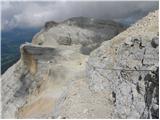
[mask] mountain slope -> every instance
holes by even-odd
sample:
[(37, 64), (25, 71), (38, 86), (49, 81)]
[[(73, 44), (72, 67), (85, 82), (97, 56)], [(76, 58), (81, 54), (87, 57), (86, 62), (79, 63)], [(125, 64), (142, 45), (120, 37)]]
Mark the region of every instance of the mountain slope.
[(44, 28), (33, 38), (32, 43), (28, 43), (21, 46), (21, 59), (14, 65), (6, 71), (2, 78), (2, 114), (3, 118), (124, 118), (159, 118), (159, 80), (158, 75), (159, 71), (158, 58), (159, 54), (158, 21), (158, 11), (151, 13), (126, 30), (120, 25), (114, 22), (97, 20), (82, 17), (69, 19), (61, 23), (57, 23), (53, 21), (47, 22)]
[[(43, 29), (33, 37), (32, 44), (25, 44), (21, 46), (21, 59), (14, 65), (6, 71), (2, 77), (2, 118), (46, 118), (50, 117), (57, 118), (61, 111), (61, 105), (65, 100), (69, 93), (69, 89), (76, 81), (81, 80), (85, 80), (85, 68), (86, 62), (88, 58), (88, 54), (93, 50), (100, 46), (103, 41), (111, 39), (124, 29), (121, 25), (111, 21), (106, 21), (96, 20), (89, 18), (73, 18), (65, 21), (61, 23), (56, 23), (52, 21), (47, 23)], [(88, 92), (91, 91), (87, 88)]]
[(158, 78), (159, 72), (159, 39), (158, 34), (159, 36), (158, 25), (158, 11), (150, 14), (139, 21), (131, 27), (126, 30), (109, 41), (104, 42), (99, 48), (92, 52), (89, 58), (87, 66), (87, 73), (89, 85), (91, 90), (96, 91), (108, 91), (112, 96), (114, 106), (113, 107), (113, 113), (112, 117), (115, 118), (159, 118), (159, 76)]
[(116, 34), (125, 29), (113, 21), (99, 21), (88, 18), (72, 18), (61, 23), (49, 22), (44, 27), (33, 39), (32, 44), (25, 44), (21, 46), (21, 58), (15, 65), (8, 69), (6, 73), (2, 77), (2, 106), (3, 104), (2, 114), (3, 118), (159, 118), (159, 97), (158, 86), (159, 82), (158, 77), (159, 70), (158, 59), (159, 52), (158, 29), (158, 11), (150, 14), (123, 32), (118, 35)]

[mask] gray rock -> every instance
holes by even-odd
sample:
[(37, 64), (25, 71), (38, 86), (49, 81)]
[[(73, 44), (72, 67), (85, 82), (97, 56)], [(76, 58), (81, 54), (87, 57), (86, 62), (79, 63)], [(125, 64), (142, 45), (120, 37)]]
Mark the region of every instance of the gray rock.
[(47, 30), (53, 27), (53, 26), (57, 26), (55, 25), (59, 24), (54, 21), (48, 21), (47, 23), (46, 21), (44, 28), (45, 26), (46, 31)]
[(151, 43), (152, 47), (157, 48), (155, 47), (159, 46), (159, 38), (157, 37), (155, 37), (153, 38)]
[[(35, 112), (34, 111), (35, 116), (31, 117), (41, 118), (39, 117), (46, 118), (50, 116), (57, 116), (60, 104), (64, 101), (62, 96), (66, 96), (66, 87), (70, 84), (72, 80), (76, 79), (80, 79), (84, 77), (84, 71), (85, 59), (87, 59), (87, 56), (82, 54), (89, 54), (93, 50), (99, 46), (102, 42), (109, 39), (113, 37), (123, 30), (123, 27), (117, 23), (109, 21), (104, 21), (87, 18), (75, 18), (67, 20), (61, 23), (57, 23), (53, 21), (47, 22), (42, 30), (34, 36), (32, 40), (33, 44), (27, 43), (22, 45), (20, 49), (21, 53), (21, 57), (18, 63), (9, 69), (2, 77), (2, 118), (20, 118), (26, 117), (22, 114), (26, 110), (21, 110), (25, 106), (29, 105), (35, 102), (39, 97), (43, 100), (53, 98), (53, 103), (55, 98), (58, 102), (54, 103), (55, 107), (52, 107), (52, 112), (48, 112), (47, 116), (42, 114), (36, 115), (36, 110)], [(48, 93), (45, 93), (50, 95), (49, 98), (45, 96), (41, 96), (41, 91), (45, 92), (50, 86), (52, 90), (52, 94)], [(38, 112), (44, 107), (39, 105), (40, 109), (37, 110)], [(30, 100), (31, 96), (34, 97), (34, 100)]]
[(99, 47), (102, 42), (108, 40), (112, 38), (124, 30), (124, 27), (123, 27), (119, 24), (115, 22), (107, 20), (106, 21), (102, 20), (96, 20), (92, 18), (79, 17), (77, 18), (72, 18), (62, 22), (55, 26), (51, 27), (48, 31), (44, 30), (37, 34), (36, 37), (33, 38), (32, 43), (42, 45), (50, 45), (55, 47), (63, 45), (81, 45), (80, 52), (83, 54), (87, 54), (87, 55), (96, 48)]
[(66, 36), (67, 37), (63, 36), (60, 36), (58, 40), (57, 39), (58, 44), (63, 45), (71, 45), (72, 41), (70, 37)]
[(141, 118), (158, 118), (159, 104), (159, 85), (158, 75), (159, 69), (158, 58), (159, 54), (157, 40), (158, 28), (158, 12), (155, 12), (144, 18), (122, 33), (115, 37), (113, 37), (123, 30), (123, 27), (116, 23), (111, 21), (96, 20), (91, 18), (73, 18), (58, 24), (50, 21), (32, 40), (33, 44), (26, 43), (20, 47), (21, 57), (19, 61), (2, 75), (2, 118), (58, 118), (58, 116), (63, 116), (60, 118)]
[(113, 98), (114, 108), (112, 117), (115, 118), (159, 118), (159, 113), (158, 115), (159, 107), (158, 109), (159, 103), (158, 104), (159, 98), (159, 76), (158, 78), (159, 70), (159, 64), (158, 66), (159, 61), (158, 57), (159, 55), (158, 38), (157, 34), (158, 30), (158, 12), (150, 14), (122, 33), (112, 39), (112, 40), (104, 42), (101, 46), (91, 53), (88, 61), (86, 73), (87, 71), (88, 81), (91, 91), (107, 91), (111, 93)]

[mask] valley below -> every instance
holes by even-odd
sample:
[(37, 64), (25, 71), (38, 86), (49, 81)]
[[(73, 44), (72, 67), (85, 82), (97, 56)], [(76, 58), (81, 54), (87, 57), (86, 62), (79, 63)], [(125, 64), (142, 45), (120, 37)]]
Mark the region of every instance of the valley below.
[(2, 31), (1, 36), (1, 74), (2, 74), (10, 67), (19, 60), (20, 56), (20, 45), (25, 43), (26, 42), (31, 42), (32, 37), (39, 31), (39, 28), (34, 29), (32, 28), (33, 29), (26, 28), (28, 29), (13, 28), (15, 29), (4, 31)]

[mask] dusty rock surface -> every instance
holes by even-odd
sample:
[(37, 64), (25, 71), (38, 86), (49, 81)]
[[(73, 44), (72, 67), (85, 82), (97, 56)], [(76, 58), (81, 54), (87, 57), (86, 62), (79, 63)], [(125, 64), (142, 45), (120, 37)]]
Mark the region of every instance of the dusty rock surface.
[(43, 29), (36, 35), (34, 37), (32, 41), (33, 44), (46, 45), (48, 46), (49, 45), (53, 47), (57, 47), (60, 46), (65, 45), (69, 46), (80, 45), (80, 52), (87, 55), (93, 50), (98, 47), (99, 47), (102, 42), (110, 39), (117, 35), (117, 34), (123, 30), (124, 30), (124, 27), (112, 21), (96, 20), (92, 18), (89, 18), (80, 17), (76, 18), (72, 18), (65, 21), (59, 24), (53, 25), (48, 29)]
[[(69, 95), (72, 90), (70, 92), (70, 86), (80, 83), (82, 79), (86, 88), (84, 92), (86, 91), (86, 95), (89, 94), (93, 96), (90, 101), (95, 97), (91, 93), (87, 86), (85, 78), (85, 70), (86, 62), (88, 58), (88, 54), (94, 49), (98, 47), (104, 41), (110, 39), (116, 35), (124, 29), (121, 25), (111, 21), (106, 21), (96, 20), (89, 18), (73, 18), (60, 23), (56, 23), (53, 21), (47, 22), (42, 30), (33, 37), (32, 43), (27, 43), (21, 46), (21, 58), (17, 63), (7, 70), (7, 71), (2, 77), (2, 117), (5, 118), (56, 118), (60, 117), (60, 112), (64, 118), (66, 114), (61, 111), (61, 104), (65, 101), (65, 98)], [(77, 114), (72, 117), (78, 118), (78, 110)], [(88, 112), (88, 110), (85, 110), (84, 113)], [(83, 85), (79, 87), (83, 89)], [(64, 110), (67, 107), (63, 106)], [(72, 116), (66, 116), (71, 118)], [(85, 97), (85, 93), (83, 98)], [(104, 114), (102, 117), (106, 115)], [(100, 105), (103, 106), (103, 104)], [(83, 118), (83, 116), (80, 117)]]

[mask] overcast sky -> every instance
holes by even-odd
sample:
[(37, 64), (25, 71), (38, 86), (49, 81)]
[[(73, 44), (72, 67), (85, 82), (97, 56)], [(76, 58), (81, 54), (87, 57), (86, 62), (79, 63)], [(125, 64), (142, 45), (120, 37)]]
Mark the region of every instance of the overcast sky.
[(43, 26), (46, 21), (54, 20), (55, 21), (62, 21), (71, 17), (82, 16), (87, 17), (91, 17), (101, 19), (112, 19), (117, 20), (128, 21), (132, 22), (141, 17), (146, 15), (149, 11), (154, 11), (152, 10), (158, 9), (158, 1), (156, 2), (138, 2), (140, 1), (134, 2), (111, 2), (107, 1), (99, 2), (68, 2), (64, 0), (63, 1), (51, 2), (22, 2), (2, 2), (2, 11), (1, 9), (2, 14), (1, 18), (2, 26), (2, 30), (7, 30), (12, 29), (16, 27), (20, 28), (35, 27), (39, 27)]

